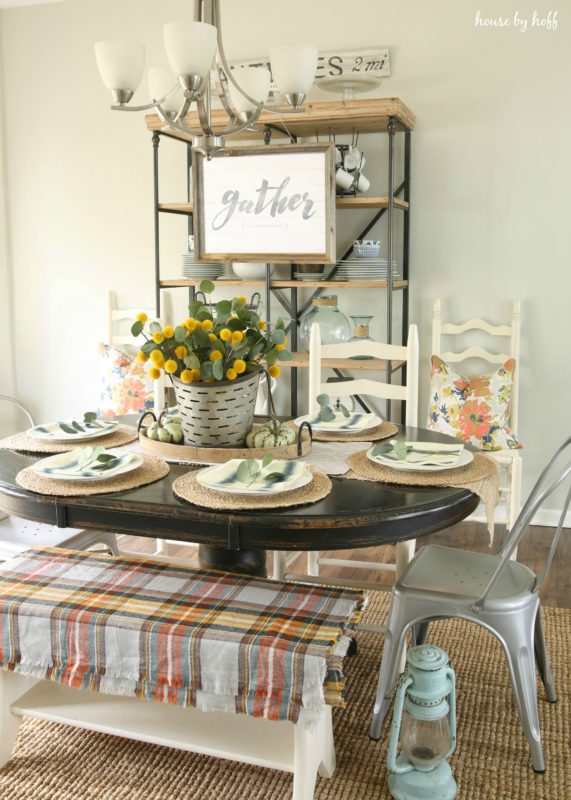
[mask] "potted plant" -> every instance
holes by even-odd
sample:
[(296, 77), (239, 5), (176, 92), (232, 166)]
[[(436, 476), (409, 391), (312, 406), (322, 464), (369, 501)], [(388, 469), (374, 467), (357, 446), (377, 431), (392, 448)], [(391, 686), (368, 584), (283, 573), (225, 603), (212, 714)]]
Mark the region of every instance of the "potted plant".
[(133, 336), (143, 335), (146, 340), (136, 356), (140, 362), (149, 364), (148, 374), (151, 379), (158, 379), (164, 372), (170, 377), (174, 386), (186, 444), (202, 446), (242, 445), (252, 424), (260, 374), (265, 371), (276, 379), (280, 374), (278, 362), (293, 358), (285, 348), (286, 341), (283, 320), (278, 319), (271, 331), (257, 313), (249, 308), (244, 296), (212, 303), (210, 296), (215, 287), (211, 281), (202, 281), (199, 289), (206, 301), (194, 300), (189, 306), (189, 317), (177, 326), (163, 326), (153, 321), (146, 328), (147, 318), (144, 313), (138, 315), (131, 329)]

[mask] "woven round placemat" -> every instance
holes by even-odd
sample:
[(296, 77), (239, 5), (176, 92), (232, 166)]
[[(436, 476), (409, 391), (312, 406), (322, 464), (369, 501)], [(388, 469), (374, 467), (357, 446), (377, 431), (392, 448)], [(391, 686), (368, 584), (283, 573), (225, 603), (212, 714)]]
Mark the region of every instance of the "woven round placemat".
[[(571, 632), (571, 611), (543, 607), (543, 621), (559, 698), (556, 704), (546, 702), (542, 685), (538, 688), (541, 737), (547, 764), (546, 774), (538, 775), (531, 770), (529, 751), (518, 716), (505, 658), (500, 643), (482, 627), (460, 620), (443, 620), (431, 624), (429, 642), (445, 649), (456, 672), (458, 745), (450, 761), (461, 800), (568, 800), (571, 783), (571, 760), (569, 756), (569, 721), (571, 717), (571, 672), (568, 661)], [(212, 800), (224, 796), (225, 800), (292, 800), (292, 774), (274, 770), (64, 725), (24, 716), (12, 757), (0, 771), (0, 797), (4, 800), (88, 800)], [(345, 663), (347, 708), (333, 710), (336, 768), (331, 779), (317, 777), (314, 800), (392, 800), (387, 787), (387, 748), (389, 737), (389, 719), (378, 742), (369, 739), (368, 733), (383, 640), (378, 633), (357, 631), (358, 655)], [(385, 622), (391, 593), (373, 591), (362, 622), (378, 626)]]
[(400, 470), (372, 462), (367, 456), (367, 451), (363, 450), (350, 456), (347, 462), (356, 475), (364, 479), (396, 484), (420, 486), (447, 486), (462, 485), (486, 479), (496, 474), (498, 468), (496, 463), (490, 458), (481, 454), (475, 454), (472, 462), (466, 466), (434, 472)]
[(85, 496), (123, 491), (136, 488), (152, 483), (165, 477), (170, 471), (169, 465), (161, 459), (147, 455), (142, 455), (143, 462), (142, 466), (128, 473), (111, 478), (92, 482), (73, 482), (40, 476), (29, 467), (20, 471), (16, 477), (17, 483), (25, 489), (41, 494), (57, 496)]
[(329, 433), (312, 429), (312, 439), (315, 441), (328, 442), (365, 442), (378, 441), (395, 435), (399, 430), (397, 426), (392, 423), (384, 420), (380, 425), (363, 432), (346, 434), (334, 433)]
[(314, 476), (310, 483), (296, 490), (280, 492), (267, 496), (239, 495), (207, 489), (199, 484), (197, 480), (197, 470), (188, 473), (175, 480), (173, 487), (174, 492), (177, 497), (198, 506), (222, 511), (231, 510), (271, 509), (282, 508), (317, 502), (327, 496), (331, 490), (332, 484), (327, 475), (316, 467), (311, 465), (310, 469)]
[(118, 447), (135, 441), (139, 437), (136, 428), (121, 423), (115, 431), (107, 435), (92, 439), (73, 442), (56, 442), (39, 440), (29, 437), (24, 432), (15, 434), (0, 440), (0, 449), (7, 449), (25, 453), (38, 454), (56, 454), (68, 452), (80, 446), (103, 446), (107, 448)]

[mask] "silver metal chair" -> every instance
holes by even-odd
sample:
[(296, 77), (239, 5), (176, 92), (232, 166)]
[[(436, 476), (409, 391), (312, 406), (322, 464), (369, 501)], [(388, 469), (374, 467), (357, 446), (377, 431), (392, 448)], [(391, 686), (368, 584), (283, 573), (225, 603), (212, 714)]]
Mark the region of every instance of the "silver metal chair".
[[(68, 528), (63, 528), (9, 516), (0, 512), (0, 561), (8, 560), (23, 551), (31, 547), (40, 546), (61, 547), (70, 549), (85, 550), (96, 544), (102, 544), (116, 556), (119, 552), (116, 537), (112, 532), (104, 531), (91, 531)], [(29, 422), (30, 426), (34, 426), (34, 421), (29, 411), (13, 397), (6, 395), (0, 395), (0, 401), (5, 401), (19, 409)]]
[(561, 454), (571, 445), (570, 436), (556, 451), (543, 470), (500, 552), (496, 556), (431, 545), (421, 548), (395, 584), (389, 614), (370, 734), (373, 739), (379, 739), (396, 680), (407, 633), (414, 626), (420, 626), (422, 639), (431, 620), (458, 617), (481, 625), (497, 637), (505, 652), (521, 722), (531, 750), (532, 765), (535, 772), (545, 772), (545, 766), (540, 737), (534, 657), (545, 688), (548, 701), (554, 703), (557, 697), (544, 637), (538, 593), (551, 566), (571, 498), (571, 487), (567, 492), (560, 519), (541, 573), (537, 575), (524, 565), (510, 559), (538, 509), (546, 499), (571, 476), (571, 461), (562, 468)]

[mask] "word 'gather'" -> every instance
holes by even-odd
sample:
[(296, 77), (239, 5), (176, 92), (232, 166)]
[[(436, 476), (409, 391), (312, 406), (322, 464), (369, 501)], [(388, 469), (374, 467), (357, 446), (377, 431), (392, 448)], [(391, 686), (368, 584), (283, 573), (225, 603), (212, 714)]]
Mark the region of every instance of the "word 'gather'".
[(310, 219), (317, 211), (313, 208), (314, 202), (307, 191), (302, 194), (296, 193), (289, 196), (285, 194), (285, 190), (291, 178), (286, 177), (278, 186), (271, 186), (267, 180), (263, 179), (259, 188), (255, 190), (256, 199), (241, 199), (239, 190), (231, 189), (224, 192), (221, 201), (223, 208), (213, 217), (212, 226), (214, 230), (220, 230), (231, 220), (235, 213), (260, 215), (265, 212), (274, 218), (287, 212), (294, 212), (301, 208), (301, 217), (305, 220)]

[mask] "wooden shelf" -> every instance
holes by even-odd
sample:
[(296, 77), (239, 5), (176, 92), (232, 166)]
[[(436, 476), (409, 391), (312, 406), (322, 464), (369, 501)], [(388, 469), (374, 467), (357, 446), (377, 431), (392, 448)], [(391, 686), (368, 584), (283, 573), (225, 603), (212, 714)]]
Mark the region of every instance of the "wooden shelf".
[[(387, 371), (387, 361), (378, 359), (331, 358), (333, 359), (322, 359), (322, 367), (328, 369), (363, 370), (372, 371), (370, 370)], [(292, 361), (279, 361), (278, 365), (283, 368), (292, 367), (306, 369), (309, 365), (309, 357), (307, 353), (303, 352), (294, 352)], [(394, 372), (402, 367), (405, 361), (392, 361), (392, 372)]]
[(11, 705), (10, 711), (15, 714), (120, 736), (125, 738), (238, 761), (279, 770), (293, 771), (295, 726), (288, 722), (272, 722), (240, 714), (233, 715), (221, 712), (203, 712), (193, 708), (186, 708), (129, 697), (109, 695), (72, 688), (43, 680), (37, 684)]
[[(337, 289), (352, 288), (375, 288), (380, 289), (387, 288), (387, 281), (312, 281), (279, 280), (269, 282), (272, 289), (287, 288), (306, 288), (310, 289), (321, 288), (333, 288)], [(160, 288), (170, 288), (191, 287), (199, 285), (202, 279), (175, 278), (160, 281)], [(214, 285), (221, 287), (226, 286), (232, 287), (245, 286), (265, 287), (265, 280), (230, 280), (213, 280)], [(399, 279), (393, 281), (393, 289), (405, 289), (408, 285), (408, 281)]]
[[(336, 197), (336, 208), (341, 209), (377, 209), (388, 208), (388, 197), (384, 196), (371, 196), (362, 195), (358, 196)], [(159, 211), (167, 213), (186, 215), (193, 213), (193, 202), (180, 202), (178, 203), (163, 203), (159, 204)], [(394, 208), (402, 210), (408, 210), (409, 203), (399, 198), (394, 198)]]
[[(336, 208), (341, 209), (375, 209), (388, 208), (389, 201), (387, 196), (375, 196), (357, 195), (359, 196), (336, 197)], [(394, 206), (396, 209), (409, 210), (409, 202), (396, 197), (394, 199)]]
[[(317, 134), (328, 136), (330, 134), (351, 134), (357, 131), (361, 133), (386, 132), (390, 118), (395, 118), (398, 130), (413, 130), (415, 125), (415, 114), (398, 98), (373, 98), (347, 101), (332, 101), (308, 103), (297, 113), (279, 115), (280, 108), (276, 107), (276, 113), (264, 111), (257, 122), (254, 131), (244, 131), (234, 137), (233, 140), (263, 140), (264, 124), (273, 125), (272, 138), (289, 138), (287, 131), (298, 137), (313, 137)], [(150, 131), (162, 130), (177, 138), (190, 141), (191, 137), (176, 131), (170, 131), (157, 115), (148, 115), (144, 118)], [(225, 110), (217, 109), (212, 111), (212, 126), (215, 132), (219, 132), (227, 126), (228, 118)], [(196, 130), (200, 128), (197, 114), (193, 112), (187, 115), (187, 123)], [(282, 125), (284, 130), (274, 130)]]

